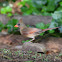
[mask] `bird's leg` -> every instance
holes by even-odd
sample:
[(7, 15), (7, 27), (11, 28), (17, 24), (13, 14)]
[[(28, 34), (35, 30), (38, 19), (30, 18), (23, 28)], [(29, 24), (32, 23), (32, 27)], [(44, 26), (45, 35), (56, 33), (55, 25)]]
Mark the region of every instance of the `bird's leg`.
[(34, 37), (33, 39), (28, 42), (30, 42), (36, 39)]

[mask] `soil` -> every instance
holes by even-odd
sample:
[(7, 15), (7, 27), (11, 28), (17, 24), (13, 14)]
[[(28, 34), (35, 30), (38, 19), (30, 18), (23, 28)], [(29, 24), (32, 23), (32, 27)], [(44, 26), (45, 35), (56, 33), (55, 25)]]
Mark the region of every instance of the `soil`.
[[(41, 37), (36, 37), (36, 40), (32, 42), (35, 43), (41, 44), (45, 45), (46, 49), (50, 51), (44, 52), (38, 52), (34, 51), (36, 52), (30, 51), (23, 51), (21, 48), (19, 49), (14, 48), (19, 45), (20, 46), (22, 47), (24, 43), (21, 41), (29, 40), (29, 39), (22, 36), (20, 35), (10, 34), (8, 35), (3, 36), (5, 35), (1, 36), (0, 37), (0, 62), (62, 62), (62, 38), (50, 37), (51, 36), (43, 38)], [(34, 25), (34, 27), (36, 23), (45, 22), (44, 23), (46, 24), (51, 22), (52, 17), (48, 16), (21, 16), (16, 15), (18, 16), (14, 16), (11, 18), (10, 18), (5, 15), (1, 15), (0, 13), (0, 21), (2, 21), (5, 25), (10, 19), (15, 18), (19, 20), (21, 17), (23, 17), (23, 20), (26, 25), (29, 24), (30, 25)], [(33, 23), (34, 21), (35, 23)], [(41, 40), (38, 40), (39, 39)]]
[[(59, 49), (60, 47), (60, 51), (58, 52), (53, 51), (51, 52), (49, 51), (45, 53), (43, 52), (38, 52), (34, 51), (36, 52), (28, 51), (23, 51), (20, 49), (15, 49), (14, 47), (18, 45), (22, 45), (21, 46), (23, 45), (22, 41), (24, 40), (28, 40), (28, 38), (26, 38), (20, 35), (15, 35), (11, 34), (13, 35), (0, 36), (0, 62), (62, 62), (62, 38), (50, 37), (45, 38), (43, 39), (39, 39), (42, 40), (36, 43), (41, 43), (45, 45), (47, 48), (48, 49), (52, 50), (52, 47), (54, 51), (55, 48)], [(35, 44), (36, 39), (34, 42)], [(59, 46), (56, 45), (58, 44)], [(58, 42), (58, 41), (59, 41), (60, 42)]]

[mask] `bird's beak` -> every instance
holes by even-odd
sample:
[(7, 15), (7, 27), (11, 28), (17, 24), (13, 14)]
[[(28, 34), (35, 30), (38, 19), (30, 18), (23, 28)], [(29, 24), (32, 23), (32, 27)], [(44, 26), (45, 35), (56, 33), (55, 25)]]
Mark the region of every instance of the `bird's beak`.
[(16, 27), (20, 27), (17, 25), (13, 26)]

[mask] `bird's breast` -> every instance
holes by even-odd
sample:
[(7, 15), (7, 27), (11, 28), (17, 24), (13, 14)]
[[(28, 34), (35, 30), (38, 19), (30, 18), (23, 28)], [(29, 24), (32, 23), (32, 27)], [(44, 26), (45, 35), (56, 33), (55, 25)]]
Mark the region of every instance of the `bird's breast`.
[(30, 38), (34, 38), (36, 36), (33, 34), (29, 34), (27, 35), (23, 35), (26, 37)]

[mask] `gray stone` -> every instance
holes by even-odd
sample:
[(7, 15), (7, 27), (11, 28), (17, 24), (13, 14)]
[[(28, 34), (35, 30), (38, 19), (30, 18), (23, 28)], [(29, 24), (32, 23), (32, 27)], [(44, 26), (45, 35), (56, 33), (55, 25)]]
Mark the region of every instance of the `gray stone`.
[[(38, 23), (42, 22), (46, 24), (51, 22), (52, 18), (51, 16), (40, 16), (42, 15), (36, 16), (32, 16), (34, 15), (27, 16), (15, 15), (12, 17), (11, 18), (6, 15), (0, 14), (0, 21), (4, 24), (6, 24), (9, 20), (14, 19), (20, 20), (22, 18), (24, 23), (27, 25), (27, 24), (30, 25), (34, 25), (34, 26)], [(33, 22), (34, 22), (34, 23), (33, 24)]]
[(45, 52), (46, 50), (46, 48), (44, 44), (35, 43), (25, 42), (22, 47), (22, 50), (28, 51), (39, 52)]
[(16, 49), (22, 49), (22, 46), (18, 45), (18, 46), (13, 47)]

